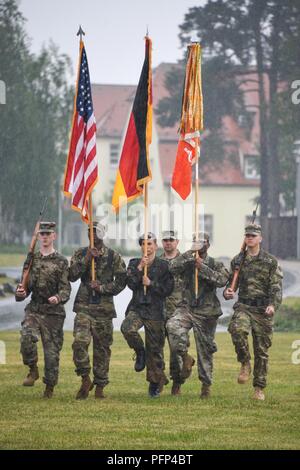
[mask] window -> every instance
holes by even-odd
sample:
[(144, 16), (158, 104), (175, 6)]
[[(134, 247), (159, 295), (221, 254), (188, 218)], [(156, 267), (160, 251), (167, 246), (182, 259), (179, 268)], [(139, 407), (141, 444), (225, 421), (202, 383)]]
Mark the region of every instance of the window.
[(118, 165), (119, 157), (119, 143), (111, 143), (110, 146), (110, 166), (116, 167)]
[(250, 179), (255, 179), (259, 178), (258, 164), (257, 157), (258, 156), (252, 155), (245, 155), (244, 158), (244, 172), (245, 178)]
[(82, 224), (80, 223), (70, 223), (68, 226), (68, 239), (67, 244), (73, 246), (80, 246), (81, 244), (81, 238)]
[(213, 215), (205, 214), (203, 218), (203, 215), (200, 215), (199, 224), (199, 231), (208, 233), (210, 239), (210, 243), (214, 242), (213, 241)]
[(238, 115), (237, 121), (239, 126), (244, 128), (247, 127), (248, 122), (247, 117), (246, 115)]

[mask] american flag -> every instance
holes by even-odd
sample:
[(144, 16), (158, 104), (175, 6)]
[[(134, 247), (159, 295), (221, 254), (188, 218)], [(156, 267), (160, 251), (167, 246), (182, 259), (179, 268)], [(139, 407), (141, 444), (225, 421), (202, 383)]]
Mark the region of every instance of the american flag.
[(83, 42), (81, 40), (80, 47), (80, 54), (77, 87), (74, 106), (73, 121), (68, 158), (65, 172), (64, 189), (65, 194), (72, 198), (72, 208), (80, 212), (83, 220), (87, 223), (89, 222), (88, 199), (98, 179), (98, 168), (96, 154), (96, 123), (93, 108), (89, 72), (87, 58)]

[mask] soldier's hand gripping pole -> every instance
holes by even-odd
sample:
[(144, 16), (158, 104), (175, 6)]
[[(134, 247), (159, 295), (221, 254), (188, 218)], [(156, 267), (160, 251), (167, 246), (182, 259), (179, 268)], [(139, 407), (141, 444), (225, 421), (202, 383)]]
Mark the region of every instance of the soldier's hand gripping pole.
[[(235, 265), (234, 270), (232, 281), (230, 287), (233, 291), (236, 291), (237, 289), (238, 282), (240, 271), (246, 256), (247, 248), (245, 239), (244, 239), (240, 252)], [(258, 201), (256, 207), (253, 211), (251, 223), (253, 224), (255, 221), (257, 213), (259, 203)]]
[(32, 264), (35, 248), (39, 231), (40, 225), (46, 206), (47, 201), (47, 197), (45, 197), (43, 203), (39, 216), (38, 220), (35, 226), (30, 245), (26, 260), (25, 261), (23, 269), (21, 283), (17, 286), (17, 290), (15, 294), (16, 301), (20, 301), (24, 300), (24, 296), (19, 296), (17, 291), (21, 289), (27, 297), (28, 285), (29, 275)]

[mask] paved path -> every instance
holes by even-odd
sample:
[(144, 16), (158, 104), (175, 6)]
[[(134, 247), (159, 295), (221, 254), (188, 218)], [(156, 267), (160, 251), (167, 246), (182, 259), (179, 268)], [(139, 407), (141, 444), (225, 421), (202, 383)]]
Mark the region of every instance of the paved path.
[[(19, 329), (24, 313), (24, 308), (28, 300), (18, 303), (16, 303), (13, 297), (0, 300), (0, 330), (4, 330)], [(281, 261), (280, 263), (283, 269), (284, 273), (283, 291), (284, 297), (293, 296), (300, 296), (300, 261)], [(120, 326), (124, 317), (125, 311), (131, 297), (131, 291), (127, 288), (114, 298), (115, 307), (117, 312), (117, 317), (114, 321), (114, 326), (116, 330), (120, 330)], [(79, 281), (72, 284), (72, 291), (71, 298), (66, 305), (66, 310), (67, 314), (64, 326), (65, 330), (73, 330), (73, 325), (74, 315), (72, 308), (75, 296), (79, 285)], [(224, 301), (220, 288), (218, 295), (221, 302), (223, 311), (225, 316), (232, 314), (232, 306), (235, 301)], [(5, 272), (11, 277), (20, 277), (20, 268), (0, 268), (0, 272)], [(217, 331), (225, 331), (225, 327), (219, 326)]]

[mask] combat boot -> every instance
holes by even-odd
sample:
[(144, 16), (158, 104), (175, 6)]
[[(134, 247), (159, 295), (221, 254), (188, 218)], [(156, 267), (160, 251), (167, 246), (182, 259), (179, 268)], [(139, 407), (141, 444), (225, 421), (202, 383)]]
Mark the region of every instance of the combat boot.
[(54, 387), (47, 384), (43, 395), (43, 398), (51, 399), (53, 395), (54, 389)]
[(249, 379), (251, 371), (251, 366), (249, 360), (248, 362), (242, 363), (239, 375), (237, 380), (239, 384), (245, 384)]
[(255, 387), (254, 395), (253, 398), (257, 400), (264, 401), (265, 399), (265, 395), (262, 388), (259, 387)]
[(157, 383), (150, 382), (149, 385), (149, 389), (148, 393), (150, 398), (158, 398), (160, 397), (159, 388), (159, 384)]
[(187, 353), (186, 353), (184, 357), (183, 358), (183, 365), (182, 372), (181, 374), (183, 379), (187, 379), (191, 375), (192, 371), (192, 367), (193, 367), (195, 363), (195, 359)]
[(165, 377), (163, 377), (160, 382), (159, 385), (159, 392), (162, 393), (164, 386), (166, 386), (169, 382), (169, 380)]
[(30, 366), (30, 370), (27, 376), (24, 380), (23, 382), (23, 386), (33, 386), (36, 380), (38, 380), (39, 376), (39, 373), (38, 368), (35, 364), (34, 366)]
[(211, 394), (210, 385), (204, 384), (202, 384), (200, 396), (201, 399), (205, 399), (209, 398)]
[(103, 389), (105, 388), (99, 385), (96, 385), (95, 394), (95, 399), (102, 399), (106, 398), (104, 394), (103, 393)]
[(181, 395), (181, 384), (177, 382), (173, 381), (173, 383), (171, 391), (171, 395), (176, 396)]
[(89, 393), (93, 388), (93, 383), (92, 383), (90, 378), (89, 375), (85, 375), (87, 376), (82, 376), (82, 383), (80, 388), (78, 392), (77, 391), (76, 399), (85, 399), (88, 397)]
[(140, 372), (145, 369), (146, 363), (146, 357), (145, 350), (144, 348), (142, 349), (134, 351), (136, 352), (136, 356), (135, 365), (134, 367), (136, 372)]

